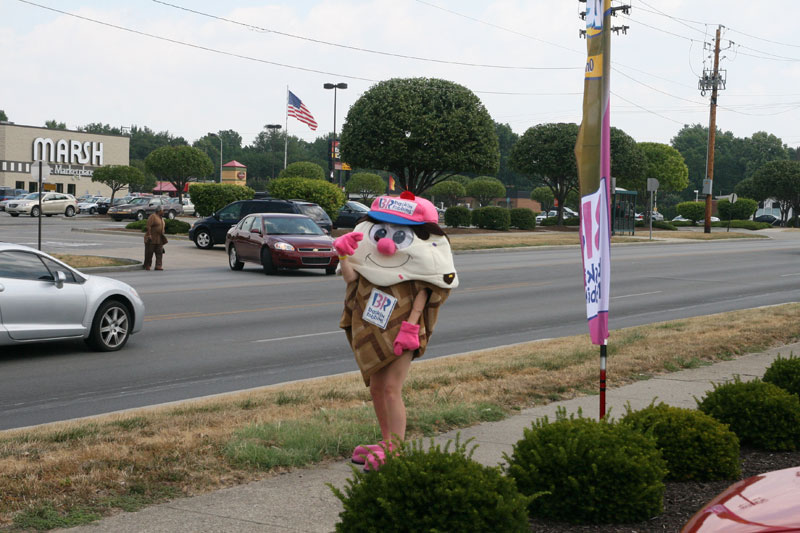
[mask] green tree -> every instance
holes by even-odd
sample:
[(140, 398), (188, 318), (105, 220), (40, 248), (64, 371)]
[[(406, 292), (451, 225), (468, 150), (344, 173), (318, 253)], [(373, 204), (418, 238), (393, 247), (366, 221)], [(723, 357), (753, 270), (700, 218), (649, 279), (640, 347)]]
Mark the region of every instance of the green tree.
[(459, 183), (465, 188), (471, 180), (471, 178), (467, 176), (459, 174), (455, 174), (448, 177), (445, 181), (453, 181)]
[(196, 148), (188, 146), (164, 146), (153, 151), (145, 158), (146, 169), (160, 180), (169, 182), (177, 189), (178, 198), (182, 199), (184, 189), (187, 183), (200, 177), (209, 175), (213, 170), (213, 165), (210, 158), (202, 151)]
[(107, 165), (94, 170), (91, 181), (106, 184), (112, 191), (109, 205), (113, 205), (114, 196), (119, 190), (144, 183), (145, 177), (141, 170), (135, 167), (127, 165)]
[(7, 121), (9, 120), (7, 115), (4, 110), (1, 110), (0, 108), (0, 121)]
[[(239, 160), (242, 155), (242, 137), (235, 130), (218, 131), (216, 134), (207, 134), (194, 142), (192, 146), (203, 151), (211, 159), (214, 171), (212, 175), (214, 176), (215, 180), (219, 179), (221, 157), (224, 158), (223, 164), (233, 160)], [(220, 145), (223, 149), (220, 155)]]
[(324, 209), (331, 218), (335, 219), (338, 211), (345, 201), (345, 195), (337, 185), (324, 180), (295, 177), (291, 178), (277, 178), (269, 183), (269, 191), (275, 198), (292, 199), (300, 199), (315, 203)]
[(378, 175), (373, 173), (359, 172), (353, 174), (345, 185), (345, 191), (349, 194), (355, 194), (359, 196), (362, 203), (366, 205), (370, 205), (371, 201), (376, 197), (385, 193), (387, 185), (385, 181)]
[[(645, 190), (647, 159), (636, 141), (629, 135), (619, 128), (610, 127), (611, 175), (616, 178), (618, 186), (635, 190)], [(641, 183), (641, 187), (637, 186)]]
[(577, 171), (574, 150), (579, 128), (575, 123), (549, 123), (531, 127), (524, 133), (513, 147), (510, 160), (511, 167), (518, 172), (528, 175), (536, 182), (540, 183), (549, 188), (558, 202), (558, 211), (557, 224), (561, 226), (563, 218), (563, 208), (568, 193), (578, 187)]
[(55, 120), (47, 120), (45, 123), (45, 128), (52, 129), (62, 130), (66, 130), (67, 128), (66, 124), (63, 122), (59, 122)]
[(90, 123), (85, 125), (77, 127), (77, 131), (96, 134), (123, 135), (123, 132), (121, 128), (112, 126), (108, 124), (98, 123)]
[(136, 159), (132, 159), (129, 164), (141, 171), (144, 176), (144, 180), (140, 183), (132, 184), (128, 187), (130, 192), (137, 192), (144, 193), (151, 192), (157, 186), (157, 179), (152, 173), (147, 170), (144, 160)]
[(785, 160), (789, 159), (789, 154), (786, 146), (782, 143), (781, 139), (772, 134), (762, 131), (754, 133), (750, 138), (743, 139), (742, 154), (740, 155), (745, 167), (745, 177), (750, 177), (767, 162), (779, 160)]
[(538, 202), (541, 206), (544, 212), (548, 212), (553, 205), (554, 196), (552, 191), (549, 187), (543, 186), (534, 189), (531, 193), (530, 198)]
[[(746, 170), (745, 141), (736, 137), (730, 132), (725, 132), (718, 129), (715, 136), (715, 157), (713, 186), (715, 194), (731, 192), (737, 183), (744, 179)], [(688, 168), (689, 176), (689, 187), (684, 193), (684, 198), (693, 197), (693, 189), (702, 190), (702, 185), (706, 175), (707, 152), (708, 146), (708, 128), (699, 124), (691, 125), (685, 125), (671, 141), (671, 145), (681, 153)]]
[(531, 181), (528, 177), (516, 172), (510, 167), (509, 160), (513, 146), (519, 140), (519, 135), (513, 132), (509, 124), (503, 124), (495, 122), (495, 129), (498, 139), (500, 156), (499, 169), (496, 176), (500, 181), (506, 185), (522, 190), (531, 188)]
[(753, 174), (753, 180), (755, 187), (768, 197), (774, 198), (779, 204), (781, 215), (781, 223), (785, 224), (788, 219), (789, 211), (794, 209), (795, 221), (800, 211), (800, 161), (784, 160), (767, 162)]
[(426, 192), (436, 202), (442, 202), (447, 207), (456, 206), (466, 194), (465, 186), (457, 181), (449, 179), (438, 183), (429, 188)]
[(761, 202), (767, 199), (768, 195), (767, 191), (761, 190), (756, 184), (752, 176), (739, 182), (736, 186), (734, 191), (739, 196), (745, 198), (750, 198), (756, 200), (757, 202)]
[(699, 220), (704, 220), (705, 216), (705, 202), (697, 201), (699, 202), (690, 201), (679, 203), (676, 207), (678, 213), (685, 218), (690, 220), (694, 226)]
[(487, 206), (491, 204), (492, 200), (505, 197), (506, 193), (506, 189), (502, 182), (498, 179), (486, 176), (482, 176), (469, 181), (471, 182), (465, 187), (466, 195), (475, 199), (481, 207)]
[(488, 112), (475, 94), (465, 87), (442, 79), (411, 78), (407, 79), (392, 79), (378, 83), (365, 92), (349, 110), (341, 135), (341, 148), (343, 160), (356, 167), (386, 170), (393, 174), (402, 188), (419, 195), (433, 185), (458, 172), (496, 173), (499, 166), (499, 149), (495, 126)]
[[(685, 190), (688, 185), (688, 169), (681, 154), (675, 148), (666, 144), (650, 142), (637, 143), (645, 158), (646, 164), (644, 174), (645, 178), (656, 178), (659, 182), (659, 192), (679, 192)], [(637, 186), (636, 190), (645, 207), (645, 220), (649, 220), (649, 194), (646, 190), (646, 179), (635, 181)]]
[[(144, 161), (149, 154), (158, 148), (165, 146), (186, 146), (188, 143), (181, 137), (175, 137), (166, 131), (157, 133), (145, 126), (141, 128), (135, 125), (131, 127), (130, 138), (130, 160), (140, 160)], [(201, 178), (206, 176), (197, 176)]]
[(285, 169), (281, 170), (278, 176), (280, 178), (287, 178), (294, 177), (323, 180), (325, 179), (325, 171), (321, 166), (315, 163), (307, 161), (300, 161), (289, 164)]

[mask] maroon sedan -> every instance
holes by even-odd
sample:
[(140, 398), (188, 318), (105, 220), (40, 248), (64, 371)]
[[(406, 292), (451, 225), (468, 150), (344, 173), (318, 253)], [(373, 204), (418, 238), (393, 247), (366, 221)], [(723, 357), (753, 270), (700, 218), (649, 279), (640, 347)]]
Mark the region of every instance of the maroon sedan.
[(305, 215), (276, 213), (260, 213), (247, 216), (227, 232), (225, 245), (228, 255), (229, 265), (232, 270), (241, 270), (246, 262), (261, 264), (266, 274), (274, 274), (278, 268), (286, 268), (290, 269), (309, 268), (325, 269), (326, 275), (334, 274), (338, 263), (338, 256), (333, 247), (333, 239), (311, 219)]

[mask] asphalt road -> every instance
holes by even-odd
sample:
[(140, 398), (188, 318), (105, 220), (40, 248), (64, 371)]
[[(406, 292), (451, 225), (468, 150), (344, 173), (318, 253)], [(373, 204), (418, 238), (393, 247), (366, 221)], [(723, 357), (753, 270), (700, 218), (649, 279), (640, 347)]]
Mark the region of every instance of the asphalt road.
[[(248, 265), (242, 273), (229, 271), (223, 250), (200, 251), (191, 242), (174, 240), (168, 247), (164, 272), (120, 272), (112, 275), (135, 286), (147, 307), (144, 330), (133, 337), (122, 351), (109, 354), (90, 353), (81, 342), (5, 348), (0, 355), (0, 429), (14, 428), (356, 370), (356, 365), (337, 322), (341, 313), (344, 285), (341, 279), (311, 271), (265, 276), (259, 267)], [(614, 329), (673, 319), (800, 300), (800, 231), (769, 230), (774, 239), (613, 246), (612, 255), (611, 343)], [(435, 357), (531, 340), (587, 333), (578, 247), (542, 249), (456, 255), (456, 265), (462, 283), (444, 306), (426, 357)], [(113, 225), (104, 220), (53, 218), (48, 226), (45, 251), (74, 252), (83, 244), (88, 254), (139, 256), (142, 237), (71, 232), (73, 226), (98, 228)], [(30, 242), (31, 224), (9, 225), (7, 214), (0, 216), (0, 240)]]

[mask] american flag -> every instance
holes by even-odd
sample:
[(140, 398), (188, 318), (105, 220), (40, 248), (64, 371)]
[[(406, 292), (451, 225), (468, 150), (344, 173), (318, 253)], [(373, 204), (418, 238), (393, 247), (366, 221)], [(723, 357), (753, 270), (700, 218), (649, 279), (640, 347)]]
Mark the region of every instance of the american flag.
[(288, 93), (288, 115), (295, 118), (309, 126), (309, 128), (313, 131), (317, 129), (317, 123), (308, 109), (296, 95), (295, 96), (290, 90)]

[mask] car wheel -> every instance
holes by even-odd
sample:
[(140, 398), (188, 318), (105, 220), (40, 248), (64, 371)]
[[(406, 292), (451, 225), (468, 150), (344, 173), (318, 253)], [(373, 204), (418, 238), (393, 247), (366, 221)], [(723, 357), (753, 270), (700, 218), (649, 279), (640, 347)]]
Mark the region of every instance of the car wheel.
[(210, 234), (207, 230), (199, 230), (195, 235), (194, 241), (197, 247), (203, 249), (211, 249), (214, 243)]
[(31, 217), (39, 217), (40, 215), (40, 211), (38, 207), (33, 207), (31, 210)]
[(145, 218), (145, 214), (144, 211), (138, 211), (137, 213), (136, 211), (135, 218), (138, 222), (139, 221), (143, 220)]
[(335, 274), (336, 270), (336, 267), (329, 267), (325, 269), (325, 274), (327, 275), (331, 275)]
[(110, 300), (102, 304), (96, 313), (93, 321), (90, 335), (86, 342), (97, 351), (115, 351), (121, 349), (126, 343), (130, 335), (131, 323), (130, 312), (124, 304), (115, 300)]
[(264, 272), (267, 275), (271, 275), (276, 273), (276, 269), (272, 261), (271, 254), (268, 248), (263, 248), (261, 254), (261, 261)]
[(176, 215), (175, 211), (170, 210), (168, 213), (167, 218), (173, 220), (171, 219), (175, 219)]
[(228, 251), (229, 267), (230, 265), (231, 270), (238, 271), (243, 270), (244, 263), (240, 261), (234, 245), (231, 244)]
[(65, 211), (65, 216), (67, 217), (71, 217), (75, 216), (75, 208), (72, 206), (67, 206), (66, 210)]
[(54, 215), (50, 214), (45, 214), (46, 217), (51, 217)]
[(10, 216), (14, 217), (18, 217), (19, 215), (19, 213), (9, 213)]
[(113, 217), (112, 215), (111, 219), (117, 222), (119, 222), (123, 220), (121, 217)]
[(89, 214), (92, 215), (96, 214), (97, 213), (97, 209), (93, 207), (89, 209)]

